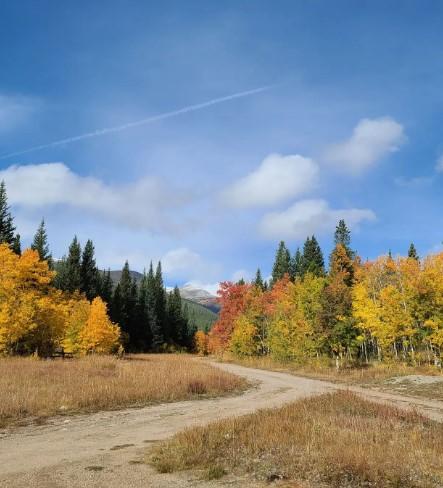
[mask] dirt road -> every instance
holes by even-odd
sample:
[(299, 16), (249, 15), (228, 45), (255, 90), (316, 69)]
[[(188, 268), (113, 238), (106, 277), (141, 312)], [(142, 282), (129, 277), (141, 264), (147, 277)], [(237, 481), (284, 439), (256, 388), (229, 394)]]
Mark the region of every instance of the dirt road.
[[(249, 413), (261, 408), (275, 407), (301, 398), (347, 387), (323, 381), (294, 376), (290, 374), (252, 369), (236, 365), (213, 363), (218, 367), (245, 377), (257, 385), (241, 395), (214, 399), (180, 402), (141, 408), (57, 418), (44, 425), (24, 427), (0, 434), (0, 487), (40, 487), (44, 488), (79, 487), (152, 487), (229, 486), (233, 486), (232, 480), (227, 479), (222, 482), (206, 483), (185, 475), (159, 475), (141, 461), (147, 446), (151, 443), (168, 437), (188, 426), (204, 424), (216, 419)], [(443, 421), (443, 402), (407, 397), (353, 387), (351, 389), (373, 400), (391, 403), (407, 408), (415, 408), (431, 418)], [(234, 485), (245, 486), (239, 479)]]

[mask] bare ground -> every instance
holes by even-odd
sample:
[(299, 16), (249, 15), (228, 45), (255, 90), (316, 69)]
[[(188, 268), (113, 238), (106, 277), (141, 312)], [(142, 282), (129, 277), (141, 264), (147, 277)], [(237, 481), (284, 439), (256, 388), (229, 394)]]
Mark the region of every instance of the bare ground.
[(186, 427), (205, 424), (214, 420), (249, 413), (261, 408), (275, 407), (305, 397), (341, 389), (349, 389), (373, 400), (416, 410), (433, 419), (443, 422), (443, 402), (342, 385), (276, 372), (246, 368), (238, 365), (212, 363), (216, 366), (244, 377), (258, 386), (238, 396), (204, 400), (188, 401), (142, 408), (54, 418), (45, 425), (22, 427), (0, 432), (0, 487), (11, 488), (20, 487), (64, 488), (93, 486), (106, 488), (129, 487), (194, 487), (254, 486), (243, 480), (226, 477), (218, 481), (200, 481), (195, 474), (158, 474), (142, 461), (147, 447), (158, 440), (167, 438)]

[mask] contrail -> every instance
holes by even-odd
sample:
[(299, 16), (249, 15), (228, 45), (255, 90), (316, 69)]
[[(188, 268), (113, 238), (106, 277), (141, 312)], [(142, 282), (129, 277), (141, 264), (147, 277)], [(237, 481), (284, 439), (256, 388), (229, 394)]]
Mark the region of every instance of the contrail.
[(218, 104), (240, 98), (260, 93), (272, 88), (275, 85), (270, 85), (246, 91), (240, 92), (226, 96), (214, 99), (201, 103), (192, 105), (179, 109), (167, 112), (118, 126), (106, 128), (98, 129), (94, 131), (37, 146), (0, 156), (0, 160), (15, 156), (20, 155), (53, 147), (79, 141), (85, 139), (96, 137), (111, 133), (122, 131), (131, 128), (147, 124), (195, 111)]

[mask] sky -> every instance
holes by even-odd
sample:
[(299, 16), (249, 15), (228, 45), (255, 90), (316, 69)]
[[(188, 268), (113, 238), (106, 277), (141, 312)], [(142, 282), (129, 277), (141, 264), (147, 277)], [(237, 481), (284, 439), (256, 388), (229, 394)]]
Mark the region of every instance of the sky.
[(421, 255), (441, 250), (443, 235), (443, 65), (443, 2), (397, 1), (284, 1), (151, 1), (65, 2), (20, 0), (0, 3), (0, 179), (4, 179), (22, 245), (29, 245), (41, 218), (45, 218), (51, 250), (55, 258), (63, 255), (75, 234), (83, 244), (89, 237), (95, 244), (98, 266), (119, 270), (127, 258), (132, 269), (142, 271), (153, 260), (161, 259), (167, 285), (190, 282), (214, 292), (220, 280), (252, 279), (258, 266), (268, 277), (279, 240), (284, 240), (293, 253), (311, 233), (316, 235), (327, 257), (331, 249), (336, 222), (344, 217), (352, 232), (352, 247), (366, 260), (388, 252), (404, 255), (412, 241)]

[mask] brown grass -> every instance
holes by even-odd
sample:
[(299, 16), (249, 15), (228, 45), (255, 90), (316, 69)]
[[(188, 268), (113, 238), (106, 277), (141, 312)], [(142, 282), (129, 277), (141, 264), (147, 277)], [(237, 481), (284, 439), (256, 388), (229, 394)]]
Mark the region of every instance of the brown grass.
[(313, 359), (302, 364), (275, 360), (269, 357), (254, 357), (238, 358), (230, 355), (226, 355), (220, 359), (224, 362), (231, 362), (248, 367), (276, 371), (286, 372), (297, 375), (311, 377), (330, 381), (371, 386), (379, 385), (383, 383), (388, 379), (400, 376), (413, 375), (418, 374), (436, 376), (442, 376), (442, 371), (432, 366), (425, 365), (417, 366), (412, 366), (405, 363), (397, 362), (379, 362), (375, 361), (368, 364), (360, 364), (342, 362), (339, 369), (336, 368), (335, 362), (328, 358)]
[(300, 401), (278, 409), (260, 411), (246, 416), (220, 421), (207, 426), (189, 429), (154, 448), (149, 461), (161, 472), (194, 469), (202, 470), (202, 476), (207, 477), (214, 473), (249, 474), (256, 479), (272, 481), (282, 479), (305, 486), (354, 487), (441, 488), (443, 484), (443, 425), (424, 419), (417, 414), (366, 401), (349, 392), (338, 392)]
[(157, 402), (170, 402), (210, 396), (216, 396), (246, 388), (246, 380), (185, 355), (135, 355), (122, 360), (111, 357), (88, 357), (71, 360), (37, 360), (29, 358), (0, 358), (0, 426), (24, 420), (40, 419), (59, 414), (96, 411), (103, 409), (116, 409), (131, 406), (140, 406)]

